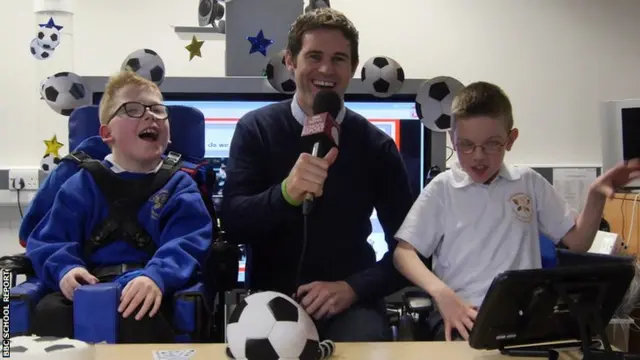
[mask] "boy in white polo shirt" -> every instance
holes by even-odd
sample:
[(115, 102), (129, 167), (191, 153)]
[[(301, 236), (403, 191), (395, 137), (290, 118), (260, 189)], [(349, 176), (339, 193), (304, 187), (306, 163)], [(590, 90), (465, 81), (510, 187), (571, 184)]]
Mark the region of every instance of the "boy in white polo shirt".
[[(454, 338), (467, 340), (479, 308), (494, 277), (507, 270), (541, 268), (541, 258), (539, 237), (542, 230), (557, 243), (561, 240), (571, 250), (583, 253), (589, 249), (599, 227), (606, 198), (640, 174), (640, 160), (634, 160), (618, 166), (602, 175), (592, 184), (582, 214), (574, 214), (567, 203), (543, 177), (530, 168), (509, 166), (503, 163), (505, 152), (510, 150), (518, 136), (518, 130), (514, 128), (511, 103), (507, 96), (498, 86), (484, 82), (476, 82), (464, 88), (455, 98), (452, 111), (454, 120), (451, 136), (459, 161), (450, 169), (436, 176), (422, 191), (396, 235), (399, 243), (394, 253), (394, 265), (405, 277), (431, 295), (437, 307), (429, 320), (437, 340), (450, 340)], [(418, 257), (417, 252), (427, 258), (433, 255), (433, 272), (429, 271)]]

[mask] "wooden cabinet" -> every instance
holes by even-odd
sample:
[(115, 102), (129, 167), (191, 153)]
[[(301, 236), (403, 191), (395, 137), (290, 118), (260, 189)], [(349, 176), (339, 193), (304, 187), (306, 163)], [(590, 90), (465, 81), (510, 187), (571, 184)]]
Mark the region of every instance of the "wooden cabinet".
[(617, 193), (613, 199), (608, 200), (605, 206), (603, 216), (605, 220), (609, 223), (612, 232), (618, 234), (622, 237), (624, 244), (623, 253), (630, 255), (637, 256), (640, 245), (640, 193)]

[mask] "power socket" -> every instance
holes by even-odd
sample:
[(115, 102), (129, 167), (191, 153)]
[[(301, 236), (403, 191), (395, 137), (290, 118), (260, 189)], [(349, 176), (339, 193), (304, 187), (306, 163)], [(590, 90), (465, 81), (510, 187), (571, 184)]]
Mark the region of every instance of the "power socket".
[[(11, 169), (8, 171), (9, 175), (9, 189), (13, 191), (20, 190), (37, 190), (39, 186), (39, 169), (36, 168), (32, 169)], [(20, 180), (24, 181), (24, 187), (20, 188), (21, 184)]]

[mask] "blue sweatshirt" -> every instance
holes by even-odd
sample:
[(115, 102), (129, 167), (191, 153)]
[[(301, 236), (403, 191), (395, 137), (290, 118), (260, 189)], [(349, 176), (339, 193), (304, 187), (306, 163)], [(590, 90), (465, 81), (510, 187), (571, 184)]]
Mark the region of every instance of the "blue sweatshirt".
[[(21, 223), (19, 231), (19, 239), (22, 246), (26, 248), (26, 242), (30, 234), (47, 212), (52, 206), (58, 190), (65, 181), (78, 172), (78, 165), (72, 161), (65, 160), (60, 163), (47, 177), (30, 203)], [(109, 147), (104, 143), (100, 136), (94, 136), (86, 139), (80, 143), (73, 151), (83, 151), (92, 158), (97, 159), (103, 159), (110, 151)]]
[[(404, 163), (393, 140), (363, 117), (347, 109), (341, 128), (339, 154), (336, 161), (329, 169), (322, 196), (317, 199), (308, 220), (308, 242), (301, 274), (302, 282), (345, 280), (354, 290), (361, 301), (375, 301), (410, 284), (393, 266), (392, 255), (397, 243), (394, 236), (412, 205), (413, 200)], [(295, 291), (295, 277), (301, 252), (303, 235), (303, 219), (301, 208), (289, 204), (282, 195), (281, 184), (288, 175), (302, 151), (311, 152), (301, 146), (302, 125), (293, 117), (290, 100), (268, 106), (249, 113), (239, 120), (231, 143), (220, 217), (229, 241), (251, 245), (250, 269), (247, 278), (252, 289), (274, 290), (289, 294)], [(372, 230), (370, 217), (375, 207), (390, 250), (378, 264), (375, 254), (367, 239)]]
[[(165, 295), (185, 287), (200, 267), (212, 242), (212, 226), (211, 219), (195, 183), (189, 175), (181, 171), (176, 172), (163, 188), (154, 194), (139, 210), (138, 219), (158, 246), (153, 258), (123, 241), (116, 241), (99, 249), (88, 259), (83, 258), (83, 242), (90, 237), (92, 231), (108, 216), (108, 204), (88, 171), (82, 169), (66, 181), (59, 190), (50, 209), (28, 237), (26, 255), (31, 261), (38, 278), (54, 291), (59, 291), (59, 282), (66, 273), (74, 267), (81, 266), (90, 270), (95, 267), (127, 263), (147, 263), (140, 274), (151, 278)], [(133, 177), (142, 175), (123, 172), (119, 176)]]

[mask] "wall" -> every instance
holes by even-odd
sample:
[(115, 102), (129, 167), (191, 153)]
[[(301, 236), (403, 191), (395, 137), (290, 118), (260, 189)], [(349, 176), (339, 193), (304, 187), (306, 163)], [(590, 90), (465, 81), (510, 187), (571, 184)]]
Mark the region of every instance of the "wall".
[[(513, 163), (536, 166), (563, 165), (599, 166), (600, 162), (600, 141), (598, 131), (598, 104), (603, 99), (640, 98), (640, 44), (637, 40), (640, 27), (636, 17), (640, 10), (640, 2), (633, 0), (602, 1), (596, 0), (573, 1), (451, 0), (402, 0), (391, 2), (380, 0), (332, 0), (332, 6), (345, 12), (361, 31), (361, 61), (378, 54), (388, 55), (399, 61), (410, 78), (428, 78), (440, 75), (454, 76), (465, 83), (482, 79), (498, 83), (510, 94), (521, 136), (507, 160)], [(187, 43), (176, 36), (170, 25), (197, 26), (196, 1), (167, 0), (105, 1), (75, 0), (73, 21), (64, 30), (57, 60), (37, 61), (27, 51), (39, 23), (49, 18), (34, 15), (32, 1), (10, 1), (10, 16), (3, 17), (3, 26), (11, 32), (0, 43), (0, 53), (10, 55), (0, 57), (0, 81), (2, 136), (0, 143), (0, 169), (23, 166), (36, 167), (44, 152), (43, 140), (55, 134), (64, 145), (61, 154), (67, 153), (65, 118), (54, 113), (39, 99), (37, 88), (42, 78), (59, 71), (69, 70), (85, 76), (109, 75), (117, 71), (124, 57), (133, 50), (144, 47), (155, 49), (164, 59), (168, 76), (224, 76), (224, 42), (207, 41), (202, 48), (203, 58), (188, 59)]]
[[(395, 58), (403, 65), (409, 77), (426, 78), (444, 74), (453, 76), (466, 83), (481, 79), (499, 83), (511, 96), (521, 137), (508, 159), (512, 162), (529, 165), (596, 165), (600, 163), (598, 127), (598, 104), (600, 100), (640, 97), (640, 68), (640, 44), (635, 40), (640, 28), (634, 16), (640, 12), (640, 2), (629, 0), (607, 2), (595, 0), (573, 1), (542, 0), (533, 2), (524, 1), (488, 0), (479, 3), (472, 0), (404, 0), (391, 3), (381, 0), (358, 1), (334, 0), (332, 5), (346, 13), (361, 30), (361, 55), (362, 59), (381, 53)], [(85, 1), (75, 0), (72, 38), (73, 54), (69, 68), (81, 75), (107, 75), (117, 71), (124, 57), (136, 48), (147, 47), (157, 50), (165, 60), (168, 76), (224, 76), (224, 42), (208, 41), (203, 48), (203, 57), (189, 62), (184, 41), (178, 39), (170, 25), (197, 25), (196, 5), (175, 0), (136, 0)], [(2, 76), (4, 130), (0, 150), (0, 168), (35, 165), (43, 153), (42, 140), (56, 133), (63, 139), (66, 135), (64, 119), (51, 111), (37, 98), (37, 86), (43, 74), (59, 71), (64, 67), (32, 59), (26, 49), (36, 27), (31, 3), (27, 1), (12, 2), (12, 15), (3, 21), (15, 33), (2, 44), (11, 56), (2, 56), (3, 68), (13, 69)]]

